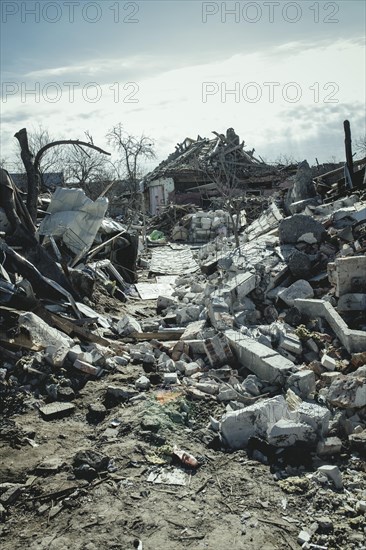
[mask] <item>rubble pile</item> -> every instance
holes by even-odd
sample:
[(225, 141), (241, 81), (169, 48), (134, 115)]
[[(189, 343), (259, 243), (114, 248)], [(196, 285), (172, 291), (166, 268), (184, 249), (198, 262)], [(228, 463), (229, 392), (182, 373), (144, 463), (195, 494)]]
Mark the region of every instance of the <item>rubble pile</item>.
[[(0, 390), (2, 414), (21, 420), (23, 414), (37, 415), (37, 424), (81, 418), (99, 430), (90, 440), (100, 441), (99, 448), (74, 448), (68, 464), (69, 475), (80, 483), (117, 478), (120, 467), (116, 445), (132, 434), (144, 441), (146, 484), (187, 486), (187, 469), (198, 476), (208, 468), (209, 459), (188, 452), (196, 442), (213, 453), (246, 453), (246, 458), (270, 466), (277, 489), (286, 495), (306, 495), (307, 519), (296, 520), (297, 542), (305, 548), (339, 548), (347, 540), (353, 540), (347, 548), (360, 548), (365, 534), (366, 377), (366, 206), (364, 186), (354, 188), (337, 197), (319, 195), (307, 163), (300, 163), (293, 187), (282, 204), (274, 201), (252, 222), (243, 226), (239, 247), (231, 234), (217, 229), (230, 226), (229, 214), (221, 210), (202, 212), (187, 206), (170, 206), (150, 221), (150, 228), (171, 235), (173, 240), (208, 241), (200, 247), (171, 243), (145, 251), (137, 285), (138, 238), (117, 221), (105, 217), (108, 204), (104, 197), (92, 202), (79, 190), (57, 190), (39, 227), (30, 249), (6, 223), (0, 241)], [(22, 484), (0, 484), (0, 514), (3, 521), (30, 488)], [(71, 504), (64, 498), (44, 509), (40, 492), (38, 513), (57, 514)], [(62, 461), (38, 465), (37, 475), (63, 471)], [(19, 445), (43, 445), (37, 433), (23, 433)], [(129, 467), (136, 468), (136, 448), (131, 444)], [(178, 425), (183, 431), (182, 448), (174, 443)], [(84, 485), (76, 485), (75, 500), (81, 496)], [(250, 523), (251, 513), (245, 512), (241, 523)], [(0, 434), (9, 434), (9, 424), (3, 423)], [(85, 416), (83, 398), (89, 397)], [(109, 455), (103, 443), (112, 444)], [(337, 516), (343, 524), (336, 526)]]

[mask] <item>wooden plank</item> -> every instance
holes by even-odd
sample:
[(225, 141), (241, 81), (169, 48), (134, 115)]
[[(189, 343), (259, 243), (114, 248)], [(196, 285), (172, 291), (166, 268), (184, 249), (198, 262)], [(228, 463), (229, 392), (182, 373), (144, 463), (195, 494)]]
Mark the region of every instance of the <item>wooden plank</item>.
[(133, 338), (137, 340), (152, 340), (154, 339), (162, 341), (179, 340), (183, 333), (184, 333), (184, 329), (179, 329), (179, 330), (159, 332), (137, 332), (129, 334), (127, 338)]

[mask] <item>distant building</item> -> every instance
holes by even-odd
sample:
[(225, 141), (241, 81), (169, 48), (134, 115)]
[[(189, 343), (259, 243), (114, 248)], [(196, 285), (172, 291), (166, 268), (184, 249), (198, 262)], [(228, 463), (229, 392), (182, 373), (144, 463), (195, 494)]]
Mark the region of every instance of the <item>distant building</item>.
[(267, 197), (277, 190), (287, 175), (253, 155), (254, 151), (244, 151), (244, 142), (240, 142), (239, 137), (231, 127), (224, 135), (214, 132), (215, 138), (209, 139), (198, 136), (196, 140), (188, 138), (176, 146), (176, 151), (169, 156), (144, 178), (146, 198), (151, 214), (157, 214), (162, 207), (172, 202), (179, 204), (193, 203), (201, 207), (207, 207), (213, 197), (218, 196), (217, 183), (220, 171), (220, 158), (224, 158), (235, 167), (238, 195), (249, 195), (263, 197)]
[[(55, 173), (49, 172), (47, 173), (41, 174), (42, 181), (42, 185), (47, 188), (51, 190), (55, 189), (57, 187), (64, 187), (65, 185), (63, 172), (57, 172)], [(11, 173), (10, 175), (18, 188), (22, 191), (27, 191), (27, 175), (24, 173)]]

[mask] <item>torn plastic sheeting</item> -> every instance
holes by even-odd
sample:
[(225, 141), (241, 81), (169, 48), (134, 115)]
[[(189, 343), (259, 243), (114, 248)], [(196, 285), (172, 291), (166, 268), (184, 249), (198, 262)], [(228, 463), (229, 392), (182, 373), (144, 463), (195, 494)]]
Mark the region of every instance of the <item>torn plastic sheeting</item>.
[(40, 226), (39, 231), (40, 235), (51, 235), (54, 237), (61, 237), (63, 241), (71, 251), (77, 254), (84, 250), (88, 250), (92, 245), (103, 220), (108, 207), (108, 199), (104, 197), (99, 198), (95, 201), (90, 200), (81, 189), (70, 189), (58, 188), (53, 195), (52, 199), (47, 211), (49, 215), (45, 217)]

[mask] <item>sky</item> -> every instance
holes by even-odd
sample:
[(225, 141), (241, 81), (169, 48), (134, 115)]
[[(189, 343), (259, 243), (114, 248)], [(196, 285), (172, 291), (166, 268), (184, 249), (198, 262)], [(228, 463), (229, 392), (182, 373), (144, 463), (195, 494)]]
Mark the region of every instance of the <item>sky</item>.
[(94, 143), (110, 151), (105, 135), (119, 121), (130, 134), (148, 136), (155, 140), (158, 161), (163, 160), (185, 137), (213, 137), (212, 131), (223, 133), (232, 126), (247, 146), (267, 161), (274, 161), (280, 157), (323, 162), (344, 159), (343, 121), (349, 118), (354, 142), (365, 134), (365, 18), (365, 3), (361, 0), (331, 1), (234, 1), (164, 0), (124, 1), (115, 0), (41, 1), (1, 0), (1, 128), (0, 157), (11, 163), (14, 157), (14, 133), (25, 126), (30, 131), (40, 125), (49, 129), (53, 136), (63, 139), (83, 139), (87, 130), (93, 137)]

